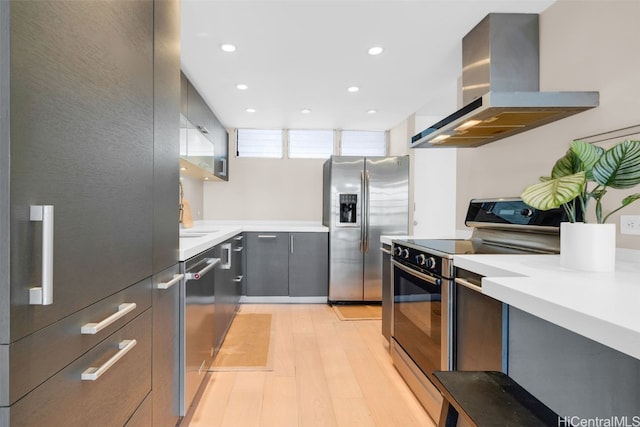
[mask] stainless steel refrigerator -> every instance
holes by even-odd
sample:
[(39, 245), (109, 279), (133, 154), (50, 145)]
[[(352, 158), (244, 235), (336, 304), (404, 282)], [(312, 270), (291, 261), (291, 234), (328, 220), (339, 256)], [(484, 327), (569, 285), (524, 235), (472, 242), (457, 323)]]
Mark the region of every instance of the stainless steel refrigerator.
[(408, 156), (396, 157), (368, 157), (334, 156), (325, 162), (323, 173), (323, 224), (330, 228), (329, 259), (329, 302), (360, 302), (381, 301), (382, 296), (380, 235), (406, 235), (408, 231), (408, 211), (409, 160)]

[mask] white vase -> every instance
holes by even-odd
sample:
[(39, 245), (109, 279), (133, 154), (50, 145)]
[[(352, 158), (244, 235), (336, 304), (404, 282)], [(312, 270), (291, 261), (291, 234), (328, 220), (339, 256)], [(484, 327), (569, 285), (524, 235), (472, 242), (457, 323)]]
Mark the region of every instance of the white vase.
[(606, 224), (576, 223), (562, 222), (560, 228), (560, 236), (561, 244), (560, 253), (562, 266), (578, 270), (600, 272), (610, 272), (615, 270), (616, 236), (616, 228), (615, 224)]

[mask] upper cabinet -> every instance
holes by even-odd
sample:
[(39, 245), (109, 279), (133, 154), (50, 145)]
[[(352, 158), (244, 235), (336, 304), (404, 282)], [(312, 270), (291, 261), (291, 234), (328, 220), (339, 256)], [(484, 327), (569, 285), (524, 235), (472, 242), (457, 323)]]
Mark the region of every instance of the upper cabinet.
[(222, 180), (228, 181), (228, 133), (219, 121), (201, 96), (185, 75), (181, 73), (181, 127), (180, 148), (182, 173), (202, 179), (216, 178)]

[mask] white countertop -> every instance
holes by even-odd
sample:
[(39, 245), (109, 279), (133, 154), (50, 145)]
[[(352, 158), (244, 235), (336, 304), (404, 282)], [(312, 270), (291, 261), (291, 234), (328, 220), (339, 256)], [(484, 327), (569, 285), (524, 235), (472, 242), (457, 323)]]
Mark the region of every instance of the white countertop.
[[(179, 252), (179, 257), (180, 261), (184, 261), (228, 239), (241, 232), (329, 232), (328, 228), (319, 223), (303, 221), (195, 221), (193, 227), (189, 228), (184, 228), (180, 227)], [(181, 236), (197, 235), (197, 237), (183, 237)]]
[(561, 267), (559, 255), (459, 255), (454, 257), (454, 264), (458, 267), (472, 271), (485, 276), (482, 281), (482, 292), (505, 303), (636, 358), (640, 360), (640, 251), (618, 249), (615, 272), (607, 273), (584, 272)]

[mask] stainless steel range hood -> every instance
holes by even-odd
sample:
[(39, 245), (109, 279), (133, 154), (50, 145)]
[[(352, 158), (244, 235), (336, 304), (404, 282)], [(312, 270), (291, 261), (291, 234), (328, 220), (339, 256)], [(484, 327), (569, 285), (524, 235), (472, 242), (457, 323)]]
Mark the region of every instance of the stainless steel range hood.
[(539, 35), (537, 14), (508, 14), (494, 13), (488, 15), (462, 39), (463, 56), (462, 95), (464, 107), (412, 137), (409, 148), (441, 147), (445, 146), (462, 147), (475, 147), (529, 130), (598, 106), (599, 92), (539, 92)]

